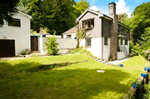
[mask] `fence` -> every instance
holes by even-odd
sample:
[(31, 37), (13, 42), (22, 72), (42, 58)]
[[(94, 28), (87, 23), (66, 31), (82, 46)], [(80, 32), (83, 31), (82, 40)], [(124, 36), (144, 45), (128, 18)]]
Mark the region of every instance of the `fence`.
[[(76, 48), (77, 42), (77, 40), (75, 39), (71, 39), (57, 38), (56, 42), (59, 44), (58, 47), (59, 51), (58, 54), (65, 54), (71, 49), (72, 49)], [(40, 37), (39, 40), (39, 45), (38, 43), (39, 47), (39, 51), (43, 54), (47, 54), (46, 47), (45, 43), (47, 38), (45, 37)]]

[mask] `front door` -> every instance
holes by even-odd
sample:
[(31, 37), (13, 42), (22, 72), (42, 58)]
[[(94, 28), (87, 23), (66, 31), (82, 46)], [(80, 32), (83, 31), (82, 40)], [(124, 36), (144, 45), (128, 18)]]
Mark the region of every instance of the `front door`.
[(36, 36), (31, 36), (31, 51), (38, 51), (38, 37)]

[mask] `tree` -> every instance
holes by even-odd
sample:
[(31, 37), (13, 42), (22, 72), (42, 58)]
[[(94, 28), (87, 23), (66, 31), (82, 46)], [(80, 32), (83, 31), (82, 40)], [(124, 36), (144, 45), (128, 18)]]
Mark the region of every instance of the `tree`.
[(19, 4), (18, 2), (17, 10), (18, 10), (27, 14), (29, 11), (29, 9), (27, 9), (28, 5), (28, 1), (26, 0), (20, 0)]
[(140, 45), (142, 50), (145, 50), (150, 49), (150, 27), (146, 28), (145, 29), (144, 34), (141, 35), (141, 39), (142, 40), (138, 41)]
[(77, 29), (77, 34), (76, 32), (77, 40), (77, 47), (75, 48), (79, 48), (80, 42), (81, 40), (85, 38), (86, 34), (86, 33), (85, 29), (81, 29), (81, 27), (80, 25)]
[(40, 27), (40, 33), (43, 34), (47, 34), (47, 33), (49, 30), (47, 27), (43, 28)]
[[(75, 4), (74, 0), (23, 0), (21, 0), (25, 2), (22, 2), (21, 2), (24, 7), (24, 4), (28, 11), (28, 14), (32, 16), (31, 23), (31, 28), (35, 31), (39, 32), (40, 31), (40, 27), (46, 27), (50, 30), (48, 32), (52, 34), (53, 34), (55, 30), (57, 35), (61, 35), (61, 34), (75, 25), (76, 14), (75, 16), (74, 12), (74, 8), (73, 5)], [(26, 2), (27, 1), (27, 4)]]
[(132, 30), (130, 31), (134, 32), (132, 34), (134, 44), (139, 40), (141, 40), (141, 36), (144, 32), (145, 28), (150, 27), (150, 2), (146, 2), (148, 3), (144, 3), (136, 7), (133, 13), (131, 14), (134, 16), (132, 22), (131, 21), (131, 26)]
[(77, 2), (74, 7), (76, 16), (76, 18), (82, 14), (88, 7), (90, 7), (89, 3), (85, 0), (80, 0), (82, 1)]
[(119, 14), (118, 17), (118, 21), (123, 22), (126, 17), (127, 19), (128, 15), (125, 13), (121, 14)]
[(12, 17), (15, 12), (17, 12), (17, 11), (16, 7), (19, 1), (20, 0), (1, 0), (0, 3), (0, 24), (1, 24), (5, 23), (3, 21), (3, 19), (7, 21), (11, 21)]

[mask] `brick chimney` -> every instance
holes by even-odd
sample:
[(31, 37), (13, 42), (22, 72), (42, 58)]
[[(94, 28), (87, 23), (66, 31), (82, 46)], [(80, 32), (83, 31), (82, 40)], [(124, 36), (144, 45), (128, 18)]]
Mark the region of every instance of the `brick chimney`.
[(117, 59), (117, 49), (118, 45), (117, 38), (118, 40), (117, 34), (118, 36), (118, 15), (116, 13), (116, 5), (113, 1), (112, 3), (109, 3), (109, 16), (113, 18), (112, 23), (111, 21), (110, 32), (110, 57), (112, 57), (114, 61), (115, 60)]

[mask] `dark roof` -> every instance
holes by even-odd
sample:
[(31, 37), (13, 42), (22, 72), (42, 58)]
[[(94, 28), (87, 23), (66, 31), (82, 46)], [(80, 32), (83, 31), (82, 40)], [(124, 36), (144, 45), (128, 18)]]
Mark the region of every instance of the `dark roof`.
[(124, 27), (131, 29), (130, 27), (118, 21), (118, 24)]
[(72, 28), (63, 33), (64, 34), (72, 33), (76, 33), (77, 31), (77, 25)]

